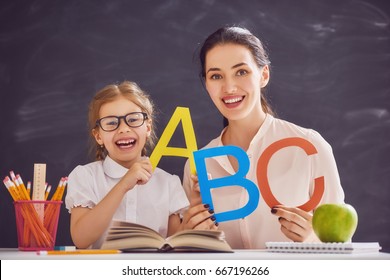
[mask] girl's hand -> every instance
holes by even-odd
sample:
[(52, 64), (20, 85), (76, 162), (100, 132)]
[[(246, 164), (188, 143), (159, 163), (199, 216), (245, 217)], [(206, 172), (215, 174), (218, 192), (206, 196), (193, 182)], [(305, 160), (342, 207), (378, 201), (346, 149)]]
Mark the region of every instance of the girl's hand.
[(288, 207), (279, 205), (271, 208), (271, 213), (279, 217), (279, 222), (281, 226), (281, 230), (285, 236), (295, 242), (319, 242), (318, 238), (315, 234), (312, 228), (312, 214), (298, 208)]
[(149, 180), (151, 178), (153, 169), (150, 161), (149, 158), (144, 157), (140, 160), (139, 161), (134, 163), (122, 179), (123, 180), (125, 180), (126, 187), (127, 185), (130, 191), (136, 184), (141, 185), (142, 185), (146, 184)]

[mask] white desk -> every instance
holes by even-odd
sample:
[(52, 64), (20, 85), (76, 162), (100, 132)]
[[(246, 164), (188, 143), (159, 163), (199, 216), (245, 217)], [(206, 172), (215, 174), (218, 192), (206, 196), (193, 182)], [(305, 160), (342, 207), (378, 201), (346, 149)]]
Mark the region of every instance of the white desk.
[(321, 253), (271, 253), (264, 250), (236, 250), (232, 253), (187, 253), (148, 253), (133, 253), (111, 254), (99, 254), (77, 255), (39, 255), (35, 252), (18, 251), (17, 249), (0, 249), (0, 259), (3, 260), (83, 260), (89, 260), (390, 260), (390, 253), (376, 252), (378, 253), (355, 253), (351, 254)]

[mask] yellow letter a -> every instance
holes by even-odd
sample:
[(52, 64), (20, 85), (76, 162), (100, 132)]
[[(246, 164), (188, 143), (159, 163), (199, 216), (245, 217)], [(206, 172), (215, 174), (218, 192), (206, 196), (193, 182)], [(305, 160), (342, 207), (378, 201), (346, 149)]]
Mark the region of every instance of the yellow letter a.
[[(194, 174), (196, 173), (193, 152), (197, 150), (197, 145), (195, 135), (191, 118), (189, 108), (177, 107), (166, 127), (161, 136), (157, 144), (150, 157), (153, 168), (157, 166), (160, 160), (163, 155), (168, 156), (176, 156), (189, 158), (190, 162), (191, 173)], [(186, 146), (186, 148), (168, 147), (168, 144), (172, 137), (180, 121), (182, 121), (182, 125), (183, 129)]]

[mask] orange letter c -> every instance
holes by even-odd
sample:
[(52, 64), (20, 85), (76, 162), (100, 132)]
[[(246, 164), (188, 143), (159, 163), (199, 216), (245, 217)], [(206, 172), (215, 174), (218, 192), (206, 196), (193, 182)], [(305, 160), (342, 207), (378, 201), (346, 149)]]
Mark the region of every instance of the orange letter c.
[[(290, 146), (297, 146), (301, 148), (305, 151), (307, 155), (311, 155), (317, 153), (317, 151), (313, 144), (303, 138), (295, 137), (282, 139), (273, 143), (267, 147), (260, 157), (258, 162), (257, 169), (257, 178), (261, 194), (264, 200), (267, 204), (271, 208), (277, 205), (282, 205), (274, 196), (271, 190), (268, 180), (267, 172), (268, 164), (270, 160), (274, 153), (283, 148)], [(314, 179), (314, 191), (312, 196), (309, 201), (297, 207), (305, 211), (309, 211), (315, 208), (319, 203), (323, 195), (324, 191), (324, 177), (322, 176)]]

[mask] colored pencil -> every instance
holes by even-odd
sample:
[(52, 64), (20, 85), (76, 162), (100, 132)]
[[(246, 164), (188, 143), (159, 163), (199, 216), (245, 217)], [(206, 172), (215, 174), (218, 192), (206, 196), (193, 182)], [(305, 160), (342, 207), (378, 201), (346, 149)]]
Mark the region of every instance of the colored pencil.
[(38, 251), (37, 254), (40, 255), (69, 255), (88, 254), (119, 254), (122, 252), (119, 250), (111, 250), (91, 249), (84, 249), (86, 250), (82, 250), (64, 251), (53, 250), (51, 251)]

